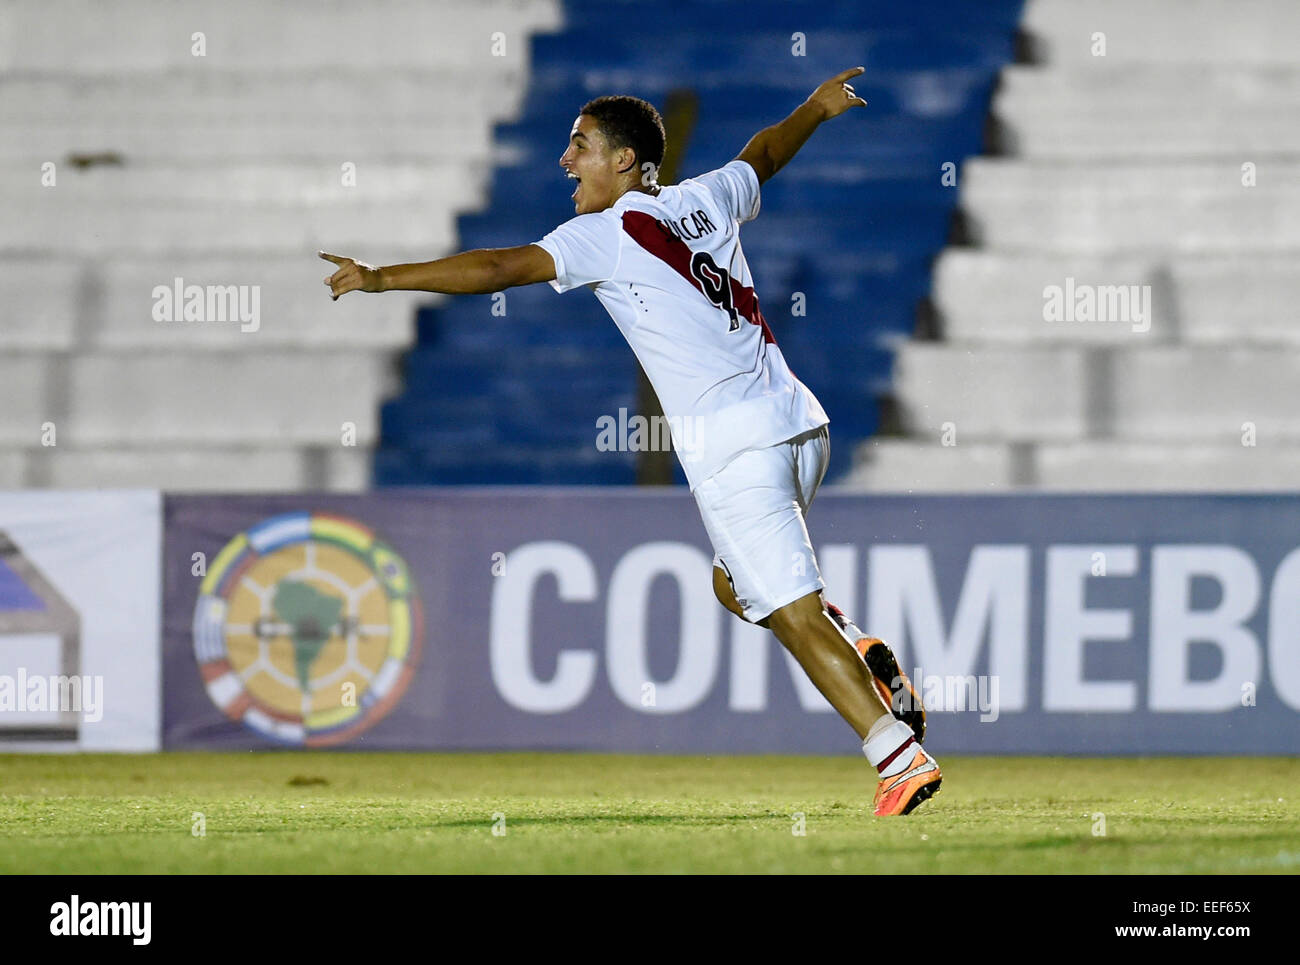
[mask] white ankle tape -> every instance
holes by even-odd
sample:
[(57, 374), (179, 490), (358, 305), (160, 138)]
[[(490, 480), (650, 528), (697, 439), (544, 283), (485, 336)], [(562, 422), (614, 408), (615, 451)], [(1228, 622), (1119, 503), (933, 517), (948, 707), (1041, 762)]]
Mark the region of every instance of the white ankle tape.
[[(906, 744), (915, 740), (912, 728), (900, 721), (894, 720), (889, 725), (878, 733), (871, 734), (863, 743), (863, 752), (871, 764), (879, 770), (882, 764)], [(903, 771), (911, 759), (911, 755), (905, 751), (894, 757), (886, 770), (880, 772), (885, 776)]]

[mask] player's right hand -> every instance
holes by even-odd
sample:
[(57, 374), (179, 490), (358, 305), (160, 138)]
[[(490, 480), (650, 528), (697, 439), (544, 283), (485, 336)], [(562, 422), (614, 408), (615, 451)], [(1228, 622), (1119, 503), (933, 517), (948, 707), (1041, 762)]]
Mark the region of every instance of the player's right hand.
[(318, 256), (340, 267), (334, 274), (326, 278), (324, 283), (330, 287), (332, 299), (336, 300), (341, 295), (351, 291), (361, 291), (375, 293), (383, 291), (380, 270), (374, 266), (358, 262), (353, 259), (319, 251)]
[(853, 87), (846, 81), (863, 73), (866, 68), (859, 66), (839, 73), (822, 84), (809, 96), (808, 101), (823, 110), (823, 120), (827, 120), (840, 114), (855, 106), (867, 106), (867, 102), (855, 94)]

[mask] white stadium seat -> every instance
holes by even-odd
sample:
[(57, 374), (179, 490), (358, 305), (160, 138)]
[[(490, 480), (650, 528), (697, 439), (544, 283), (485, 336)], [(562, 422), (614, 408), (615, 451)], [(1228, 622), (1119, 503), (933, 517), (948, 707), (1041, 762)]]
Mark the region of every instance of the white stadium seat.
[(88, 276), (78, 261), (28, 255), (0, 257), (0, 273), (5, 279), (4, 324), (0, 324), (0, 351), (29, 350), (66, 350), (75, 346), (80, 326), (79, 319), (84, 317), (84, 303), (92, 295), (87, 289)]
[(391, 361), (382, 354), (298, 350), (79, 355), (69, 362), (69, 426), (65, 437), (75, 445), (209, 445), (268, 444), (339, 445), (347, 422), (355, 427), (357, 445), (372, 445), (377, 435), (377, 402), (395, 389)]
[[(1151, 63), (1177, 65), (1196, 64), (1295, 64), (1295, 38), (1300, 35), (1300, 6), (1288, 0), (1027, 0), (1022, 26), (1034, 39), (1038, 55), (1054, 63)], [(1105, 33), (1105, 57), (1094, 56), (1094, 33)]]
[(876, 438), (862, 443), (855, 453), (854, 467), (843, 483), (845, 487), (875, 491), (907, 492), (912, 491), (965, 491), (1002, 490), (1012, 486), (1015, 477), (1013, 447), (1007, 444), (975, 443), (946, 447), (937, 439), (931, 441)]
[(1300, 476), (1300, 448), (1265, 442), (1250, 448), (1232, 440), (1218, 445), (1200, 444), (1175, 445), (1145, 442), (1139, 443), (1108, 440), (1036, 447), (1035, 454), (1035, 480), (1041, 488), (1055, 490), (1113, 491), (1167, 490), (1184, 491), (1240, 490), (1263, 491), (1293, 491)]
[(1078, 118), (1177, 112), (1204, 120), (1207, 113), (1233, 109), (1238, 111), (1300, 104), (1300, 92), (1291, 81), (1291, 69), (1279, 69), (1277, 65), (1187, 63), (1168, 65), (1139, 60), (1105, 65), (1092, 59), (1085, 64), (1012, 64), (1002, 71), (994, 100), (994, 112), (1005, 121), (1021, 116), (1037, 119), (1054, 114)]
[(182, 118), (151, 123), (150, 118), (121, 121), (98, 118), (86, 122), (62, 118), (26, 124), (31, 136), (0, 143), (0, 162), (61, 162), (71, 156), (116, 155), (127, 165), (159, 160), (209, 164), (214, 160), (258, 164), (269, 156), (323, 159), (337, 172), (340, 163), (351, 160), (359, 165), (389, 159), (427, 158), (434, 165), (469, 161), (483, 163), (492, 153), (487, 124), (493, 116), (484, 112), (476, 117), (460, 114), (444, 118), (417, 116), (387, 120), (363, 117), (343, 117), (333, 124), (316, 115), (299, 114), (251, 119), (238, 116)]
[(1005, 152), (1021, 157), (1062, 162), (1105, 159), (1166, 160), (1219, 159), (1236, 162), (1252, 152), (1295, 152), (1300, 143), (1295, 117), (1300, 101), (1290, 70), (1233, 66), (1169, 67), (1127, 62), (1120, 65), (1077, 64), (1066, 67), (1012, 66), (1005, 71), (991, 108), (999, 126), (999, 141)]
[[(155, 446), (106, 449), (63, 449), (50, 453), (34, 453), (30, 458), (38, 464), (33, 471), (44, 473), (48, 485), (58, 488), (164, 488), (175, 491), (232, 491), (299, 490), (305, 488), (303, 452), (289, 445), (276, 449), (227, 448), (215, 449), (173, 449)], [(38, 465), (43, 460), (48, 461), (48, 467)]]
[[(33, 447), (41, 445), (43, 426), (58, 416), (57, 393), (61, 387), (59, 382), (60, 370), (56, 356), (42, 353), (18, 353), (6, 351), (0, 358), (0, 443), (6, 446), (26, 446)], [(59, 438), (60, 427), (56, 421), (55, 440)]]
[(1243, 433), (1245, 425), (1253, 425), (1259, 437), (1275, 442), (1300, 443), (1300, 366), (1295, 351), (1281, 352), (1267, 348), (1209, 348), (1174, 346), (1115, 352), (1113, 360), (1113, 417), (1116, 437), (1157, 441), (1186, 440), (1237, 440)]
[(1109, 169), (1110, 183), (1100, 183), (1072, 166), (1026, 172), (1024, 162), (1007, 161), (997, 165), (974, 166), (962, 185), (961, 200), (974, 243), (992, 248), (1102, 255), (1120, 253), (1167, 252), (1197, 254), (1230, 250), (1267, 252), (1300, 248), (1300, 184), (1284, 176), (1296, 166), (1287, 164), (1280, 177), (1267, 178), (1253, 187), (1242, 186), (1240, 169), (1226, 168), (1220, 172), (1221, 182), (1213, 186), (1180, 184), (1178, 170), (1165, 172), (1169, 182), (1159, 187), (1144, 170)]
[[(430, 260), (458, 249), (456, 218), (486, 203), (495, 124), (518, 119), (529, 74), (530, 35), (563, 25), (559, 0), (377, 0), (362, 7), (337, 0), (123, 1), (110, 5), (91, 0), (8, 0), (0, 27), (0, 268), (8, 277), (0, 346), (0, 486), (149, 487), (214, 490), (297, 489), (357, 490), (369, 487), (380, 404), (395, 388), (396, 359), (414, 342), (415, 308), (443, 297), (402, 293), (331, 301), (321, 281), (334, 269), (314, 255), (319, 248), (378, 264)], [(206, 320), (189, 322), (161, 307), (157, 291), (174, 285), (204, 289)], [(229, 318), (232, 294), (257, 317)], [(42, 425), (53, 424), (58, 445), (42, 446)], [(343, 423), (355, 425), (355, 445), (342, 445)]]
[(1029, 446), (1009, 444), (977, 443), (950, 448), (922, 440), (874, 439), (862, 444), (855, 455), (855, 466), (843, 485), (848, 488), (881, 492), (973, 492), (1029, 488), (1060, 492), (1211, 491), (1293, 491), (1300, 474), (1300, 448), (1275, 444), (1250, 447), (1238, 443), (1178, 445), (1108, 440), (1087, 440)]
[(1187, 342), (1260, 345), (1272, 344), (1284, 347), (1293, 354), (1300, 349), (1300, 272), (1295, 254), (1264, 256), (1242, 254), (1205, 259), (1175, 261), (1170, 269), (1177, 294), (1180, 331)]
[(0, 251), (10, 253), (36, 248), (66, 255), (89, 256), (126, 253), (156, 255), (163, 272), (170, 256), (178, 254), (313, 251), (324, 247), (353, 250), (379, 242), (409, 250), (420, 248), (443, 250), (453, 245), (455, 237), (454, 213), (439, 205), (392, 202), (361, 206), (342, 203), (334, 205), (292, 204), (225, 204), (215, 201), (122, 200), (77, 197), (70, 191), (48, 199), (14, 201), (0, 225)]
[[(322, 280), (334, 270), (311, 251), (259, 259), (202, 257), (172, 259), (166, 267), (170, 275), (161, 274), (157, 261), (145, 258), (113, 259), (95, 264), (100, 298), (90, 313), (95, 322), (83, 342), (89, 346), (114, 349), (201, 351), (206, 349), (241, 350), (254, 353), (273, 348), (401, 350), (412, 342), (416, 306), (436, 296), (418, 293), (387, 293), (384, 298), (351, 297), (332, 302)], [(246, 286), (245, 292), (215, 291), (213, 305), (231, 320), (156, 320), (154, 310), (168, 298), (174, 303), (175, 278), (182, 279), (182, 302), (187, 286), (201, 287), (206, 311), (209, 287)], [(232, 305), (258, 309), (255, 320), (242, 321), (238, 312), (229, 310)], [(443, 252), (425, 251), (423, 258), (435, 257)]]
[[(1300, 343), (1300, 328), (1295, 314), (1279, 310), (1279, 306), (1300, 305), (1300, 273), (1291, 254), (1243, 255), (1093, 257), (1013, 254), (991, 250), (952, 248), (944, 252), (935, 264), (932, 293), (945, 337), (956, 342), (1073, 342), (1133, 347), (1179, 339), (1189, 343), (1251, 345), (1280, 344), (1294, 346)], [(1064, 296), (1072, 278), (1076, 302), (1085, 284), (1105, 298), (1115, 286), (1150, 286), (1150, 324), (1131, 315), (1111, 320), (1078, 318), (1050, 322), (1044, 316), (1048, 289), (1054, 287)]]
[[(936, 262), (933, 276), (933, 297), (941, 318), (944, 337), (955, 342), (989, 342), (1110, 344), (1124, 346), (1170, 338), (1176, 306), (1160, 264), (1140, 257), (1102, 258), (1008, 254), (978, 249), (947, 249)], [(1108, 316), (1112, 298), (1117, 299), (1113, 318), (1081, 317), (1076, 310), (1057, 319), (1050, 310), (1053, 297), (1078, 305), (1084, 286), (1091, 286), (1095, 305), (1099, 298)], [(1146, 312), (1144, 288), (1149, 288), (1149, 316)], [(1128, 291), (1111, 293), (1118, 287)]]
[[(76, 51), (78, 74), (144, 73), (199, 66), (210, 71), (276, 70), (284, 72), (414, 68), (436, 66), (465, 68), (464, 78), (478, 78), (496, 62), (498, 72), (526, 70), (529, 33), (561, 26), (560, 4), (554, 1), (486, 0), (429, 3), (418, 0), (372, 0), (361, 7), (347, 0), (282, 0), (273, 4), (242, 0), (214, 4), (205, 0), (118, 0), (109, 8), (96, 0), (61, 0), (57, 17), (46, 0), (9, 0), (0, 29), (0, 71), (68, 70), (68, 51)], [(203, 33), (204, 56), (195, 56), (195, 33)], [(505, 45), (500, 57), (492, 51), (503, 49), (493, 35), (500, 34)]]
[[(482, 168), (444, 159), (428, 159), (417, 162), (353, 159), (351, 168), (344, 172), (343, 163), (327, 155), (309, 160), (261, 160), (232, 164), (226, 161), (198, 163), (155, 159), (81, 169), (56, 162), (57, 183), (52, 187), (43, 187), (28, 164), (9, 163), (0, 168), (0, 201), (33, 203), (61, 199), (80, 206), (97, 201), (139, 203), (166, 201), (200, 204), (317, 206), (323, 205), (364, 207), (386, 202), (429, 203), (473, 209), (486, 201)], [(355, 174), (355, 186), (344, 184), (344, 177)]]
[(1072, 347), (1032, 348), (968, 346), (958, 350), (934, 343), (909, 343), (902, 346), (895, 363), (895, 385), (900, 397), (903, 421), (910, 434), (938, 442), (946, 431), (954, 433), (958, 447), (968, 440), (1019, 440), (1081, 438), (1087, 431), (1086, 395), (1087, 379), (1084, 350)]
[(320, 464), (324, 471), (324, 476), (320, 479), (312, 478), (311, 473), (301, 484), (301, 488), (308, 490), (357, 491), (371, 488), (372, 458), (370, 452), (359, 448), (349, 449), (338, 447), (330, 447), (326, 451)]
[[(904, 438), (876, 440), (860, 449), (847, 484), (860, 489), (979, 490), (992, 486), (1098, 490), (1291, 489), (1300, 485), (1300, 67), (1295, 51), (1300, 5), (1289, 0), (1028, 0), (1023, 26), (1031, 61), (1005, 69), (992, 105), (997, 156), (967, 159), (958, 180), (966, 247), (950, 247), (934, 261), (931, 297), (939, 340), (908, 344), (897, 357), (894, 387)], [(1092, 318), (1051, 316), (1048, 296), (1086, 290), (1094, 308)], [(1149, 318), (1119, 300), (1127, 285), (1150, 293)], [(958, 445), (940, 446), (939, 425), (952, 422)]]
[(28, 479), (26, 475), (26, 456), (23, 451), (15, 449), (0, 450), (0, 488), (9, 489), (20, 489), (28, 485)]
[(12, 488), (33, 482), (58, 488), (161, 488), (171, 491), (334, 491), (353, 492), (369, 488), (371, 454), (364, 448), (319, 447), (311, 450), (288, 442), (280, 446), (199, 448), (160, 445), (83, 448), (64, 445), (54, 448), (0, 456), (0, 480)]

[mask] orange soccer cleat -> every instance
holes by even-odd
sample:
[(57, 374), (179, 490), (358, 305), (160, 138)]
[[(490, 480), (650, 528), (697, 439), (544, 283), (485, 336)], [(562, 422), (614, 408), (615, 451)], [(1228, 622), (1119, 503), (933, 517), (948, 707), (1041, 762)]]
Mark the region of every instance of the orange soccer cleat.
[(849, 620), (841, 609), (828, 601), (823, 601), (826, 612), (847, 637), (851, 640), (873, 676), (875, 687), (882, 700), (896, 718), (911, 728), (918, 743), (925, 739), (926, 715), (921, 697), (908, 677), (900, 668), (892, 651), (881, 639), (868, 636)]
[(942, 775), (937, 763), (924, 749), (917, 745), (907, 769), (891, 777), (882, 777), (879, 782), (874, 802), (874, 812), (876, 816), (906, 815), (940, 790)]
[(924, 740), (926, 724), (925, 710), (920, 696), (907, 675), (901, 670), (892, 651), (881, 639), (863, 636), (855, 642), (855, 646), (874, 677), (874, 684), (882, 699), (896, 718), (911, 728), (918, 743)]

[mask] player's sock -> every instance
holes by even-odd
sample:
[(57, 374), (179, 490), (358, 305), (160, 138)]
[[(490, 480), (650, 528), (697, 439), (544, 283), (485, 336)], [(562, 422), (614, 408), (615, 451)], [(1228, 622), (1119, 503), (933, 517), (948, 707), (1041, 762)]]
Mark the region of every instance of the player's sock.
[(869, 730), (868, 734), (865, 740), (870, 740), (890, 727), (893, 722), (889, 715), (881, 715), (875, 722)]
[(850, 620), (846, 616), (842, 610), (832, 603), (825, 602), (825, 608), (842, 631), (849, 637), (850, 641), (855, 643), (867, 635)]
[(907, 768), (913, 756), (905, 752), (916, 745), (915, 735), (909, 726), (885, 713), (872, 727), (862, 743), (863, 752), (882, 777), (889, 777), (900, 773)]

